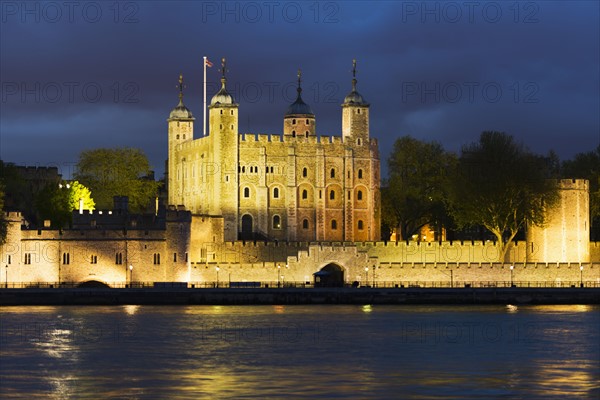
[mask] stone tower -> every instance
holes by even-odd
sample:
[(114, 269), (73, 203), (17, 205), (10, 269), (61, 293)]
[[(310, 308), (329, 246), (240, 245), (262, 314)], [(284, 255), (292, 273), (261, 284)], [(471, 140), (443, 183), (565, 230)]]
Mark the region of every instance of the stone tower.
[(177, 150), (180, 145), (185, 142), (191, 142), (193, 138), (194, 117), (190, 111), (183, 103), (183, 75), (179, 76), (179, 104), (172, 110), (168, 119), (168, 151), (167, 180), (168, 204), (176, 205), (184, 204), (183, 196), (184, 192), (184, 184), (185, 180), (177, 178), (178, 174), (184, 173), (177, 164)]
[(590, 262), (590, 258), (589, 181), (581, 179), (564, 179), (556, 181), (559, 188), (559, 200), (555, 206), (548, 211), (546, 224), (542, 227), (533, 226), (528, 228), (526, 237), (527, 243), (526, 262), (580, 262), (585, 263)]
[(223, 57), (222, 66), (221, 89), (214, 95), (209, 106), (210, 147), (210, 155), (213, 159), (206, 170), (206, 179), (210, 193), (208, 193), (211, 203), (208, 213), (212, 215), (222, 215), (224, 220), (224, 240), (229, 241), (238, 240), (238, 221), (239, 193), (238, 186), (239, 179), (238, 172), (239, 160), (238, 123), (238, 105), (226, 89), (226, 61)]
[(307, 137), (316, 135), (315, 117), (309, 105), (304, 102), (301, 96), (302, 89), (301, 86), (301, 71), (298, 69), (298, 75), (297, 99), (288, 108), (284, 117), (284, 124), (283, 129), (284, 135), (288, 135), (293, 137), (300, 136)]
[(352, 89), (350, 93), (346, 96), (342, 105), (342, 134), (345, 140), (352, 140), (360, 144), (362, 141), (368, 143), (369, 135), (369, 105), (357, 91), (356, 86), (357, 82), (356, 75), (356, 60), (353, 60), (353, 70)]

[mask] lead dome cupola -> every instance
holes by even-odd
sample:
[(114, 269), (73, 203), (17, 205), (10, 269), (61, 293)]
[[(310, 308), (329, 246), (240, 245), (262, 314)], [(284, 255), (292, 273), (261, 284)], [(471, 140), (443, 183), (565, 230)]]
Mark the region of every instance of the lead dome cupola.
[(234, 105), (235, 103), (232, 95), (229, 94), (226, 89), (226, 79), (225, 75), (226, 69), (226, 62), (225, 58), (222, 58), (222, 71), (221, 84), (222, 84), (221, 88), (212, 98), (210, 104), (211, 106), (220, 105)]
[(343, 106), (367, 106), (369, 105), (362, 96), (356, 89), (357, 80), (356, 77), (356, 60), (353, 60), (353, 70), (352, 89), (350, 93), (344, 98)]
[(183, 100), (183, 89), (184, 87), (182, 74), (180, 74), (179, 79), (179, 102), (177, 106), (172, 110), (169, 116), (170, 119), (194, 119), (194, 118), (190, 110), (184, 105)]
[(297, 98), (287, 109), (285, 116), (298, 115), (305, 115), (314, 116), (314, 115), (309, 105), (304, 102), (301, 96), (302, 89), (301, 86), (301, 72), (302, 71), (298, 70), (298, 77)]

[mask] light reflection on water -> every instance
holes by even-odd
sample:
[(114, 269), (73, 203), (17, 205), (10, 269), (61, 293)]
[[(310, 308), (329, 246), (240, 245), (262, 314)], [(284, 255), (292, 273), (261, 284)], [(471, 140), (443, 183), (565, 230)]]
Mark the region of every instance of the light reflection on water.
[(600, 391), (600, 306), (447, 306), (372, 306), (241, 306), (3, 307), (0, 311), (0, 386), (2, 397), (53, 398), (284, 398), (429, 398), (442, 395), (452, 398), (549, 397), (599, 398)]

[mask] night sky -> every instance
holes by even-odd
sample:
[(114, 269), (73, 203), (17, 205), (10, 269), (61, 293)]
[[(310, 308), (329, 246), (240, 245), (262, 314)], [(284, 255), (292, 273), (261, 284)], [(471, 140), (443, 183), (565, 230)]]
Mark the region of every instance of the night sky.
[(0, 6), (0, 72), (1, 76), (0, 159), (22, 165), (57, 166), (65, 178), (69, 178), (81, 150), (100, 147), (139, 147), (146, 153), (159, 179), (163, 175), (167, 149), (167, 117), (178, 101), (177, 79), (182, 72), (186, 85), (184, 102), (196, 117), (195, 137), (202, 135), (202, 57), (206, 55), (216, 65), (208, 70), (209, 101), (217, 89), (221, 56), (227, 58), (228, 88), (240, 105), (240, 132), (281, 134), (285, 109), (294, 100), (297, 69), (303, 69), (303, 98), (312, 108), (317, 120), (317, 135), (341, 135), (341, 103), (351, 87), (352, 59), (357, 59), (358, 90), (371, 105), (371, 135), (379, 140), (383, 171), (392, 143), (402, 135), (441, 142), (447, 150), (458, 151), (462, 145), (475, 141), (484, 129), (509, 132), (537, 153), (545, 154), (553, 148), (563, 160), (596, 147), (600, 142), (600, 118), (599, 3), (595, 1), (477, 2), (211, 2), (112, 1), (46, 2), (1, 1)]

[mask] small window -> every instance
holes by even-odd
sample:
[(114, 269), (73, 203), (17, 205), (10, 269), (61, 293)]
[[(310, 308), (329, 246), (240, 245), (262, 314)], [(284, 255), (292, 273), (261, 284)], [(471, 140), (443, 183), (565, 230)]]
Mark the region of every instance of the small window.
[(7, 264), (11, 264), (11, 259), (12, 261), (11, 255), (7, 255)]
[(97, 255), (91, 255), (90, 259), (90, 263), (93, 264), (97, 264)]
[(335, 192), (336, 191), (332, 190), (330, 192), (330, 200), (335, 200)]
[(319, 190), (319, 199), (322, 199), (322, 192), (323, 191)]
[(180, 136), (178, 133), (176, 136), (176, 139), (179, 139), (180, 137)]
[(362, 220), (358, 220), (358, 230), (363, 230), (364, 228), (364, 224)]
[(186, 135), (184, 133), (183, 135), (183, 139), (185, 140), (186, 139)]
[(309, 137), (309, 133), (307, 130), (305, 133), (305, 137), (308, 138)]
[(154, 253), (153, 259), (154, 263), (154, 265), (159, 265), (160, 263), (160, 253)]
[(357, 200), (361, 201), (363, 197), (362, 191), (359, 190), (357, 193)]
[(120, 265), (123, 263), (123, 258), (122, 253), (118, 252), (120, 253), (116, 253), (115, 258), (115, 264)]
[(224, 111), (222, 110), (220, 110), (220, 114), (223, 115)]
[(331, 178), (335, 178), (335, 170), (333, 167), (330, 172), (330, 176)]
[(310, 120), (308, 119), (306, 119), (306, 125), (310, 125)]
[(24, 256), (24, 264), (29, 265), (31, 264), (31, 253), (25, 253)]
[(274, 188), (273, 191), (273, 198), (277, 198), (275, 199), (279, 198), (279, 188)]
[(293, 125), (297, 124), (296, 123), (296, 119), (293, 119), (292, 122)]
[(348, 200), (351, 200), (351, 192), (349, 191), (348, 190), (347, 195)]
[(273, 229), (281, 229), (281, 219), (279, 215), (275, 215), (273, 218)]
[(302, 175), (303, 177), (307, 177), (307, 169), (305, 166), (302, 171)]
[(362, 145), (362, 141), (361, 138), (358, 138), (357, 141), (357, 143), (359, 146)]
[(296, 132), (294, 129), (292, 132), (292, 137), (296, 137)]
[(232, 110), (230, 110), (230, 115), (234, 115), (234, 111)]
[(359, 115), (361, 110), (359, 109), (358, 109), (357, 112)]
[(188, 254), (186, 251), (185, 256), (185, 262), (188, 262)]
[(230, 129), (233, 130), (234, 129), (234, 125), (232, 125), (234, 124), (230, 125)]
[(331, 228), (332, 230), (336, 230), (337, 228), (337, 222), (334, 218), (334, 220), (331, 220)]
[(250, 196), (250, 189), (247, 187), (245, 187), (244, 190), (244, 198), (249, 198)]
[(308, 198), (308, 194), (307, 190), (303, 190), (302, 193), (302, 199), (306, 199)]
[(177, 253), (173, 253), (173, 262), (177, 262)]
[(358, 171), (358, 178), (361, 179), (363, 178), (363, 171), (364, 170), (360, 169)]
[(309, 227), (309, 223), (308, 219), (304, 219), (302, 225), (303, 229), (308, 229)]
[(63, 253), (63, 258), (62, 256), (63, 262), (63, 264), (66, 265), (70, 264), (70, 254), (68, 253)]
[(223, 125), (221, 123), (220, 125), (220, 129), (223, 129)]

